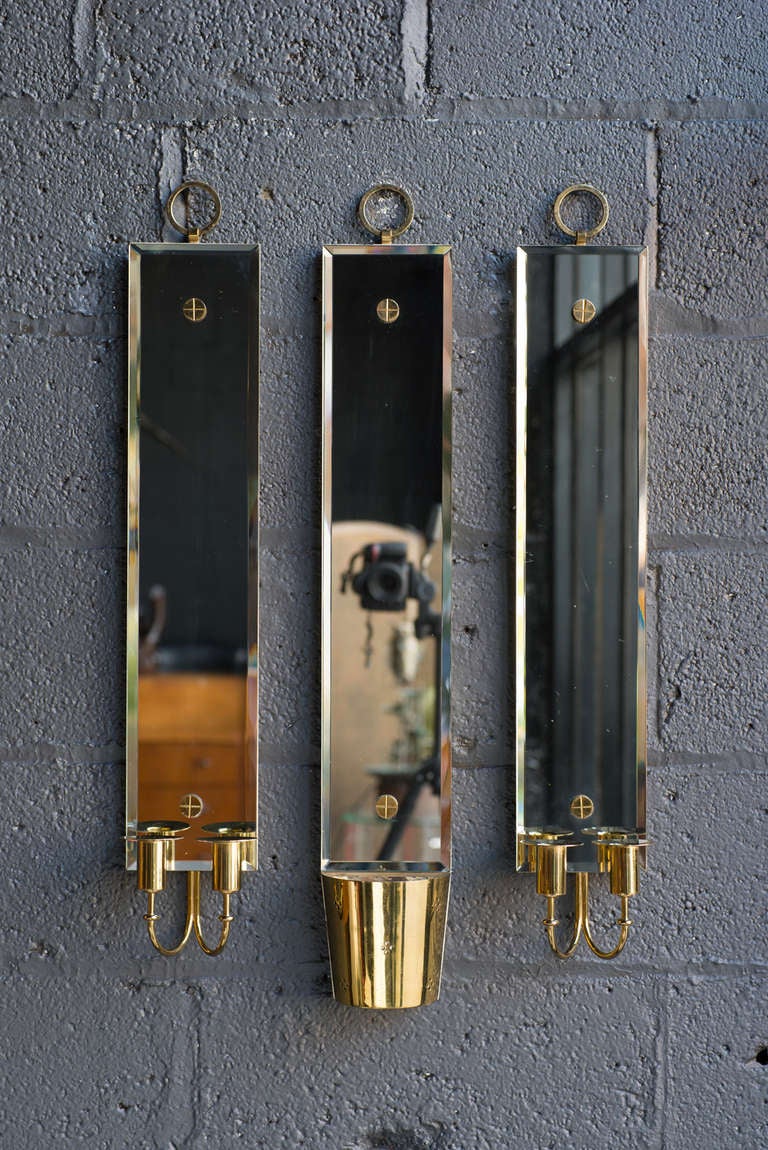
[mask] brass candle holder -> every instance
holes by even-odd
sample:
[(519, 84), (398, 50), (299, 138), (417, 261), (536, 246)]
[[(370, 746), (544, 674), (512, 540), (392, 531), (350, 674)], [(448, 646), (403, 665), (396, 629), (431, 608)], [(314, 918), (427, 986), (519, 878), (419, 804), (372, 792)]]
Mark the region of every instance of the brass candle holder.
[(212, 853), (211, 888), (222, 894), (222, 910), (219, 916), (221, 927), (218, 941), (212, 946), (205, 942), (202, 931), (200, 897), (200, 869), (187, 870), (187, 903), (185, 927), (178, 943), (170, 948), (160, 943), (156, 931), (156, 924), (160, 916), (156, 911), (156, 895), (165, 891), (168, 873), (174, 869), (176, 841), (190, 829), (189, 823), (177, 821), (139, 823), (134, 840), (137, 848), (137, 888), (147, 893), (147, 911), (144, 917), (152, 945), (164, 956), (178, 955), (188, 943), (193, 933), (200, 948), (210, 956), (218, 955), (227, 943), (233, 918), (230, 903), (232, 894), (240, 891), (242, 871), (255, 868), (256, 836), (255, 823), (207, 824), (202, 829), (209, 833), (197, 841), (209, 844)]

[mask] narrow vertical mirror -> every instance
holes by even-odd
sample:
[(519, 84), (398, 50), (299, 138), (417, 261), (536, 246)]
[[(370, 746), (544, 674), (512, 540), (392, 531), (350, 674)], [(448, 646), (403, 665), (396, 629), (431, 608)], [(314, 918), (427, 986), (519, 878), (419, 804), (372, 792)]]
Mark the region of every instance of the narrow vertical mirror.
[[(128, 660), (127, 665), (127, 865), (139, 867), (139, 884), (154, 900), (168, 871), (212, 871), (215, 890), (238, 889), (239, 876), (224, 877), (222, 868), (237, 872), (256, 865), (257, 774), (258, 392), (258, 248), (186, 244), (135, 244), (130, 247)], [(162, 876), (144, 875), (152, 849), (162, 864)]]
[[(564, 891), (565, 868), (579, 872), (608, 870), (615, 889), (622, 847), (636, 865), (645, 825), (645, 502), (646, 252), (641, 248), (573, 246), (518, 249), (517, 669), (519, 866), (538, 871), (540, 893), (555, 897)], [(551, 889), (543, 876), (551, 863), (561, 872)], [(581, 883), (586, 916), (586, 878)]]
[(435, 1000), (438, 992), (450, 863), (449, 817), (450, 467), (450, 258), (447, 247), (381, 246), (324, 248), (324, 331), (323, 752), (322, 870), (335, 996), (341, 1001), (364, 1006), (410, 1006)]

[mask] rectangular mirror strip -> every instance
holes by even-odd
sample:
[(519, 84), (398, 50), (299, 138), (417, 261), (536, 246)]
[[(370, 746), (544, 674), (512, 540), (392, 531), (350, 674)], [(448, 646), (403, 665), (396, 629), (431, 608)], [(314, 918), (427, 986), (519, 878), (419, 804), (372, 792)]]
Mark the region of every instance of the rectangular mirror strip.
[(451, 284), (449, 248), (442, 246), (389, 245), (324, 247), (323, 525), (322, 860), (324, 869), (374, 872), (447, 868), (450, 862), (449, 721), (450, 647), (450, 414)]
[(129, 251), (128, 542), (126, 765), (127, 866), (136, 864), (134, 836), (138, 822), (181, 820), (191, 827), (175, 844), (173, 870), (210, 869), (210, 846), (196, 841), (207, 823), (257, 822), (258, 570), (258, 249), (252, 246), (171, 244), (134, 244)]
[[(562, 247), (517, 249), (517, 370), (516, 667), (518, 833), (541, 829), (581, 831), (595, 826), (644, 831), (646, 712), (645, 655), (647, 283), (647, 254), (643, 248)], [(572, 869), (595, 869), (595, 850), (588, 844), (568, 852)], [(518, 865), (527, 866), (528, 852), (519, 850)], [(580, 796), (590, 800), (579, 812)]]

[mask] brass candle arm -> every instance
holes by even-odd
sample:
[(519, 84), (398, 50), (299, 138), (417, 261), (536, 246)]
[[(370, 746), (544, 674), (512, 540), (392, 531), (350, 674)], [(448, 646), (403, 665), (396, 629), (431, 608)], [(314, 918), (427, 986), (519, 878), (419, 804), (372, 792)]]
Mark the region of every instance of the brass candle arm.
[(177, 945), (172, 947), (165, 947), (158, 940), (155, 925), (160, 916), (155, 912), (155, 902), (156, 892), (149, 890), (147, 912), (144, 916), (150, 939), (155, 949), (165, 956), (175, 956), (184, 949), (193, 932), (200, 947), (206, 954), (213, 956), (221, 952), (226, 944), (233, 917), (230, 912), (229, 893), (223, 894), (223, 908), (219, 918), (222, 924), (219, 940), (215, 946), (209, 948), (202, 936), (200, 901), (200, 871), (188, 871), (187, 876), (187, 907), (185, 928), (181, 938)]
[(218, 941), (212, 946), (204, 940), (201, 916), (201, 871), (192, 869), (187, 872), (186, 920), (182, 935), (176, 946), (166, 947), (157, 938), (156, 924), (160, 917), (155, 908), (157, 894), (165, 889), (167, 874), (174, 862), (175, 842), (190, 828), (188, 823), (171, 821), (163, 823), (139, 823), (135, 839), (138, 845), (137, 885), (147, 896), (147, 910), (144, 916), (150, 941), (157, 951), (168, 958), (180, 954), (193, 935), (205, 954), (215, 956), (223, 950), (228, 940), (233, 916), (231, 912), (231, 894), (240, 890), (242, 869), (255, 865), (256, 832), (252, 823), (212, 824), (202, 828), (210, 833), (198, 841), (210, 843), (212, 854), (212, 889), (222, 894), (222, 910), (218, 917), (221, 925)]
[(575, 919), (573, 936), (567, 947), (563, 948), (558, 945), (555, 929), (559, 921), (556, 917), (556, 896), (547, 896), (548, 909), (547, 916), (543, 921), (551, 949), (560, 958), (569, 958), (575, 952), (582, 935), (590, 950), (598, 957), (604, 959), (612, 959), (622, 951), (627, 941), (631, 921), (628, 917), (628, 896), (622, 896), (622, 904), (621, 917), (618, 921), (620, 931), (618, 943), (610, 950), (603, 950), (598, 947), (593, 938), (589, 920), (588, 899), (589, 873), (585, 872), (577, 872), (576, 879), (574, 914)]
[(572, 957), (582, 937), (595, 956), (607, 960), (616, 957), (625, 947), (632, 921), (629, 915), (629, 898), (636, 894), (639, 888), (638, 873), (640, 849), (647, 845), (647, 840), (636, 833), (597, 828), (586, 832), (596, 836), (599, 870), (608, 872), (611, 892), (620, 899), (619, 938), (614, 947), (605, 951), (595, 943), (589, 918), (589, 873), (583, 870), (575, 873), (574, 931), (567, 946), (560, 946), (556, 932), (559, 921), (556, 910), (557, 899), (566, 893), (567, 879), (566, 850), (583, 844), (572, 840), (571, 832), (530, 832), (522, 840), (529, 852), (529, 863), (537, 876), (537, 892), (547, 899), (547, 914), (543, 921), (551, 950), (562, 959)]

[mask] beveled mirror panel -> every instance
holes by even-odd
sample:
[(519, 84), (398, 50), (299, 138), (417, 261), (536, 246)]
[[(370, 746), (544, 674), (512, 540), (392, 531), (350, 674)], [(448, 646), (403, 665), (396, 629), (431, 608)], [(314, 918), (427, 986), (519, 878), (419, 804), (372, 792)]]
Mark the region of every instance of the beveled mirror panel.
[(325, 366), (323, 684), (323, 868), (336, 871), (439, 871), (449, 864), (448, 734), (450, 613), (449, 578), (450, 471), (449, 412), (450, 330), (450, 258), (446, 247), (389, 246), (324, 248)]
[(449, 248), (383, 244), (379, 246), (328, 247), (323, 250), (323, 319), (324, 323), (322, 825), (322, 879), (334, 994), (338, 1001), (362, 1007), (403, 1008), (429, 1004), (438, 998), (450, 877), (450, 390), (451, 290)]
[[(127, 727), (127, 826), (129, 841), (141, 823), (190, 825), (174, 839), (172, 870), (209, 869), (212, 844), (198, 840), (210, 824), (257, 824), (257, 751), (258, 248), (183, 244), (136, 244), (129, 252), (129, 524)], [(135, 842), (128, 841), (128, 866), (135, 865)], [(247, 865), (256, 864), (254, 846)]]
[[(580, 844), (567, 853), (570, 869), (593, 870), (596, 866), (594, 828), (642, 832), (645, 825), (645, 621), (646, 253), (641, 248), (561, 247), (518, 249), (517, 382), (517, 647), (518, 829), (521, 836), (530, 831), (572, 831)], [(531, 855), (521, 848), (518, 862), (526, 867)]]

